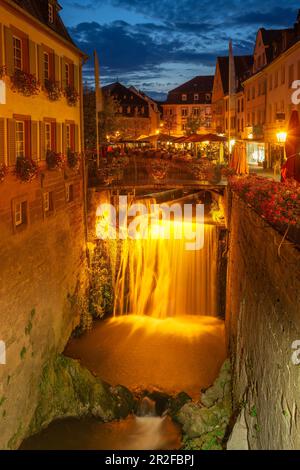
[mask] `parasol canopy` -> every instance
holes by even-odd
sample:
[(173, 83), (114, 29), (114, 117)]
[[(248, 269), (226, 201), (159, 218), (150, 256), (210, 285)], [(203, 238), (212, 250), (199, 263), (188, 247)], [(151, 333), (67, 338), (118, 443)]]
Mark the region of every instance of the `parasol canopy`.
[[(188, 136), (181, 138), (180, 142), (185, 143), (192, 143), (213, 142), (224, 142), (228, 139), (225, 138), (227, 137), (219, 136), (216, 134), (208, 133), (210, 134), (199, 134), (195, 133)], [(178, 143), (179, 141), (180, 140), (175, 141)]]

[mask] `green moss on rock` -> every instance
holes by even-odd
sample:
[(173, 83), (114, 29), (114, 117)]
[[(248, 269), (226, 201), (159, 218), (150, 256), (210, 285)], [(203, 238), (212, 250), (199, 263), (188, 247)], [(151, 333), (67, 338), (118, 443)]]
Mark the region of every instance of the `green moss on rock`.
[(88, 370), (82, 367), (78, 361), (60, 355), (48, 362), (43, 371), (40, 383), (39, 400), (37, 408), (29, 429), (28, 436), (38, 432), (54, 420), (69, 417), (76, 417), (93, 416), (100, 419), (105, 422), (127, 416), (132, 411), (134, 399), (129, 391), (123, 387), (117, 387), (113, 388), (98, 378), (94, 377)]

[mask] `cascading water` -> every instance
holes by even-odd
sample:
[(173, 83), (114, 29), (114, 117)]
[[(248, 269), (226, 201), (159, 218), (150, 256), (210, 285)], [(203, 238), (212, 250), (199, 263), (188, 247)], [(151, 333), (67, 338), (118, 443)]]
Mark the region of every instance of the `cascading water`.
[(216, 289), (217, 263), (217, 227), (212, 225), (204, 225), (204, 245), (202, 249), (190, 251), (186, 250), (186, 242), (185, 238), (177, 239), (166, 239), (162, 238), (154, 239), (127, 240), (122, 243), (120, 268), (115, 287), (115, 298), (114, 315), (120, 315), (131, 313), (138, 315), (146, 315), (158, 318), (165, 318), (170, 316), (193, 315), (204, 315), (217, 316)]

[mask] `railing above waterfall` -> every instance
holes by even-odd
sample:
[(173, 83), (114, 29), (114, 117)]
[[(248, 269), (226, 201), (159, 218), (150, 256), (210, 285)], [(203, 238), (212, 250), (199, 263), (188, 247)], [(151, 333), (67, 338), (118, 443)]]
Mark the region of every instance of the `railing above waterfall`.
[(97, 165), (97, 160), (94, 156), (88, 158), (88, 164), (89, 186), (94, 187), (117, 188), (124, 188), (128, 189), (141, 187), (146, 188), (160, 187), (165, 189), (170, 188), (179, 188), (196, 189), (204, 186), (208, 188), (217, 186), (221, 189), (225, 187), (227, 183), (227, 177), (230, 172), (227, 165), (216, 162), (207, 158), (187, 158), (179, 156), (168, 156), (157, 154), (154, 158), (151, 154), (139, 155), (134, 153), (128, 155), (113, 157), (101, 158)]

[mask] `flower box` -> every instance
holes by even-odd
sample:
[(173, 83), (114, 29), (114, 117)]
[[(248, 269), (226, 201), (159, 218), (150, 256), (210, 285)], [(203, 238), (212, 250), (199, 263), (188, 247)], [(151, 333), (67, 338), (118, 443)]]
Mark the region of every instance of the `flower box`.
[(46, 158), (46, 162), (49, 170), (63, 169), (65, 162), (65, 160), (62, 154), (52, 151), (47, 151)]
[(62, 94), (62, 91), (60, 87), (58, 82), (51, 80), (45, 80), (45, 89), (48, 95), (49, 100), (52, 101), (57, 101), (61, 98)]
[(79, 95), (75, 88), (71, 86), (67, 86), (65, 89), (64, 93), (68, 104), (70, 105), (68, 106), (76, 106), (77, 103), (79, 99)]
[(18, 178), (23, 182), (30, 182), (37, 177), (38, 173), (38, 165), (32, 160), (25, 157), (18, 157), (16, 161), (15, 173)]
[(80, 169), (79, 168), (80, 162), (80, 157), (78, 153), (79, 152), (75, 152), (69, 149), (68, 148), (67, 155), (67, 161), (69, 168), (76, 170)]
[(20, 93), (27, 97), (33, 96), (38, 94), (40, 90), (40, 86), (39, 82), (35, 76), (29, 73), (25, 72), (21, 70), (16, 70), (14, 74), (10, 77), (13, 91), (19, 92)]

